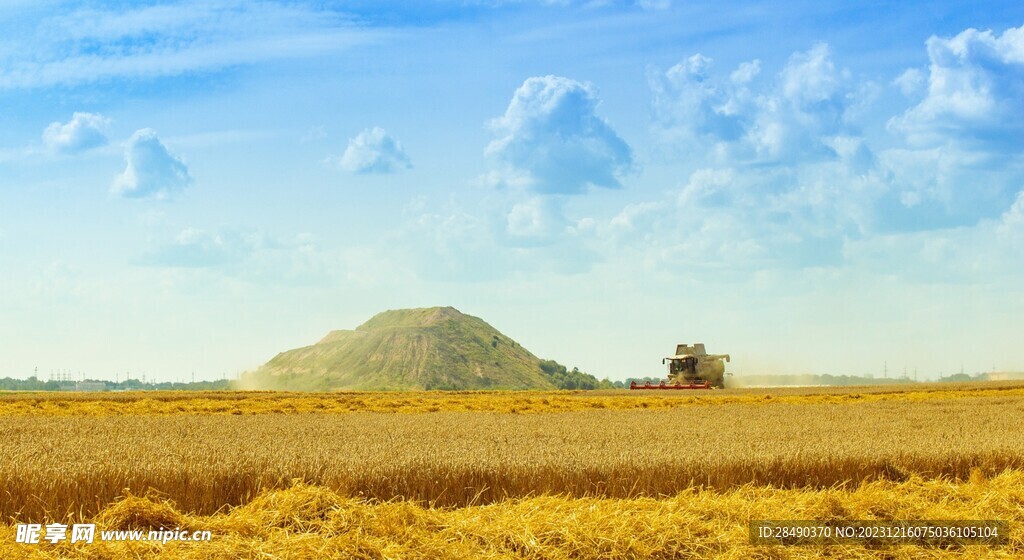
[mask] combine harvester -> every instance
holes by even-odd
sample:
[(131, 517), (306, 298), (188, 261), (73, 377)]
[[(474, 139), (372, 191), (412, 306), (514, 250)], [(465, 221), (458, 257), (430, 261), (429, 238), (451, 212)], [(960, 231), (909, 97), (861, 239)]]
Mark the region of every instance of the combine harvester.
[(693, 345), (677, 344), (675, 355), (663, 359), (663, 364), (668, 363), (668, 380), (655, 385), (649, 382), (642, 384), (631, 381), (630, 390), (663, 390), (724, 388), (725, 365), (722, 361), (729, 362), (731, 357), (727, 354), (719, 355), (708, 355), (702, 342)]

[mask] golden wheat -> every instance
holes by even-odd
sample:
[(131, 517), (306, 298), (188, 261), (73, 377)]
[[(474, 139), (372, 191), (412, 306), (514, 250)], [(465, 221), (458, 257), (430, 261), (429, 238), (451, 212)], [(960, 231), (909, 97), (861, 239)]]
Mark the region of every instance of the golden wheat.
[[(1024, 386), (1007, 384), (884, 387), (861, 390), (821, 388), (738, 390), (676, 394), (612, 392), (586, 393), (206, 393), (0, 394), (0, 521), (0, 557), (74, 558), (165, 557), (171, 558), (306, 557), (407, 558), (639, 558), (643, 557), (806, 558), (823, 556), (869, 558), (1020, 557), (1024, 552), (1018, 525), (1024, 515), (1024, 438), (1020, 438), (1019, 419), (1024, 411)], [(1000, 519), (1012, 522), (1012, 544), (999, 548), (973, 546), (957, 549), (834, 547), (755, 547), (747, 542), (747, 521), (754, 519)], [(16, 544), (14, 522), (93, 521), (103, 527), (180, 527), (214, 531), (213, 543)]]
[(1001, 395), (915, 401), (882, 400), (855, 405), (811, 404), (736, 404), (648, 410), (599, 410), (528, 414), (445, 412), (426, 414), (159, 415), (80, 417), (0, 416), (0, 436), (6, 460), (0, 464), (0, 516), (91, 515), (128, 489), (139, 494), (153, 489), (190, 512), (209, 513), (227, 504), (242, 504), (267, 488), (281, 488), (297, 478), (352, 496), (388, 500), (402, 497), (450, 507), (546, 493), (621, 497), (672, 495), (693, 485), (724, 489), (748, 483), (793, 487), (825, 487), (879, 478), (902, 480), (911, 475), (965, 477), (974, 467), (988, 474), (1024, 466), (1024, 442), (1019, 433), (1019, 419), (1024, 411), (1023, 397)]
[[(209, 542), (120, 542), (15, 544), (14, 527), (0, 525), (0, 558), (70, 558), (299, 558), (562, 559), (703, 558), (735, 559), (746, 558), (1018, 558), (1024, 555), (1024, 536), (1019, 528), (1024, 521), (1024, 472), (1015, 471), (987, 479), (976, 472), (967, 483), (912, 478), (902, 483), (876, 481), (848, 490), (784, 490), (749, 485), (724, 492), (690, 489), (663, 499), (568, 498), (561, 496), (539, 496), (455, 509), (430, 508), (406, 501), (370, 502), (301, 483), (282, 490), (265, 492), (246, 505), (205, 517), (183, 514), (171, 501), (131, 496), (102, 510), (93, 520), (99, 529), (156, 529), (172, 527), (212, 531)], [(1010, 544), (997, 547), (974, 545), (946, 549), (911, 546), (756, 546), (749, 543), (747, 523), (759, 519), (881, 519), (1003, 519), (1011, 524)]]
[(1020, 382), (999, 382), (982, 384), (923, 384), (865, 387), (816, 387), (753, 389), (731, 389), (720, 391), (627, 391), (485, 392), (352, 392), (330, 393), (244, 392), (120, 392), (96, 393), (0, 393), (0, 416), (97, 416), (153, 414), (214, 414), (218, 415), (324, 413), (338, 414), (360, 412), (415, 413), (448, 411), (538, 413), (601, 409), (656, 409), (734, 404), (818, 403), (849, 404), (894, 400), (903, 401), (945, 400), (966, 397), (1024, 397), (1024, 385)]

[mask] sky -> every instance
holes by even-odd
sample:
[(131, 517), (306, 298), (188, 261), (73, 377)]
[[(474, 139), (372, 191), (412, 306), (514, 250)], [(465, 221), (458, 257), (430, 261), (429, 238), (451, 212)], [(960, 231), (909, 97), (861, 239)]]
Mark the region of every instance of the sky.
[(920, 374), (1024, 370), (1024, 7), (1019, 1), (849, 2), (515, 1), (114, 1), (8, 0), (0, 5), (0, 376), (141, 377), (159, 380), (217, 379), (255, 368), (282, 350), (312, 344), (332, 329), (352, 329), (382, 310), (449, 305), (485, 320), (538, 355), (612, 380), (664, 374), (660, 359), (682, 342), (704, 342), (711, 353), (731, 353), (733, 373)]

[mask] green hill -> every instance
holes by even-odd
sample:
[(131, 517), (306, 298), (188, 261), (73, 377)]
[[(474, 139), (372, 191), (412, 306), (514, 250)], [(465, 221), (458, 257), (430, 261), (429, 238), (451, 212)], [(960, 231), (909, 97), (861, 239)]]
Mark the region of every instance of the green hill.
[(280, 353), (256, 371), (242, 375), (241, 386), (249, 388), (323, 391), (343, 389), (364, 390), (407, 390), (552, 389), (557, 388), (536, 356), (479, 318), (464, 314), (451, 307), (428, 308), (385, 311), (353, 330), (332, 331), (316, 344)]

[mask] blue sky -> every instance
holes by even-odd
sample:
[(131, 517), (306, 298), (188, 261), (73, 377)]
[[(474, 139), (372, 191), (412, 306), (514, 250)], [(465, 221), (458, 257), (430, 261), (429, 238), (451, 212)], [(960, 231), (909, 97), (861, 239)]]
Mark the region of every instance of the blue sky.
[(126, 372), (155, 379), (217, 378), (257, 366), (281, 350), (311, 343), (331, 329), (352, 328), (382, 309), (450, 305), (483, 318), (541, 356), (614, 379), (661, 374), (660, 358), (678, 342), (704, 341), (714, 352), (730, 352), (736, 373), (789, 372), (901, 374), (1024, 369), (1020, 319), (1024, 312), (1024, 10), (1018, 2), (790, 2), (436, 2), (211, 1), (146, 2), (14, 0), (0, 8), (0, 377), (65, 370), (108, 379)]

